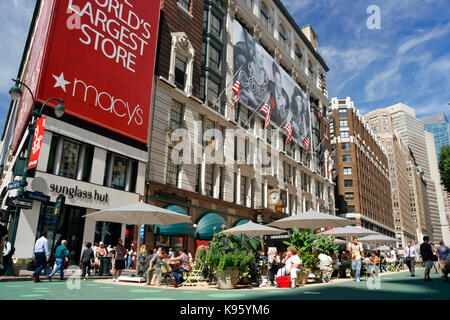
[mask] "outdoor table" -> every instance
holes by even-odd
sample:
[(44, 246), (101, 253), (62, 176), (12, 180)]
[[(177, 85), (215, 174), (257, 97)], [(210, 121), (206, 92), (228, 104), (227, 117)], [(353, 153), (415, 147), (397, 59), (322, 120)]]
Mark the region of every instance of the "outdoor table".
[(101, 276), (110, 276), (111, 264), (112, 257), (108, 256), (101, 256), (99, 257), (100, 263), (100, 268), (99, 272)]

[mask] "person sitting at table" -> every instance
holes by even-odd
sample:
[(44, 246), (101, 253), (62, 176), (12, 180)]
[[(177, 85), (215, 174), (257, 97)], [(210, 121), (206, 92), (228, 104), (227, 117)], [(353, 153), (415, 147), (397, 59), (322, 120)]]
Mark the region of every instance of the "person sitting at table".
[(282, 263), (286, 265), (278, 271), (277, 276), (279, 276), (290, 275), (291, 281), (291, 288), (295, 288), (296, 286), (296, 282), (298, 274), (300, 270), (300, 266), (302, 262), (298, 255), (297, 254), (297, 250), (292, 246), (291, 246), (287, 248), (286, 256), (282, 261)]
[(150, 285), (152, 277), (153, 272), (157, 272), (158, 274), (158, 280), (157, 285), (160, 286), (162, 277), (161, 266), (163, 255), (162, 249), (163, 248), (159, 247), (150, 260), (148, 268), (146, 273), (147, 277), (147, 285)]
[(173, 284), (176, 289), (180, 284), (184, 282), (184, 281), (182, 273), (185, 272), (189, 272), (191, 268), (189, 264), (189, 258), (184, 249), (180, 248), (178, 251), (178, 256), (174, 258), (168, 259), (163, 259), (163, 261), (168, 262), (174, 262), (174, 264), (179, 266), (174, 266), (173, 271), (173, 277), (174, 275)]
[(333, 272), (332, 263), (333, 262), (331, 257), (325, 253), (321, 252), (318, 257), (320, 261), (321, 281), (325, 283), (329, 281)]
[(277, 253), (277, 249), (274, 247), (270, 247), (268, 253), (268, 258), (267, 271), (268, 279), (273, 287), (275, 285), (274, 280), (275, 276), (278, 272), (279, 269), (281, 265), (281, 261), (280, 257)]

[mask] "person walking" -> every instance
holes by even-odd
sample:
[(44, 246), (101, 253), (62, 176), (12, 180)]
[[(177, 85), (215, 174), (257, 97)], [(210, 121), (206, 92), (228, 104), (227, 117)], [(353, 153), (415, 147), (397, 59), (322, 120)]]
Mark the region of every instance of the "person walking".
[(47, 232), (46, 230), (41, 233), (41, 236), (35, 243), (33, 255), (33, 259), (36, 263), (36, 267), (35, 271), (31, 276), (31, 277), (34, 281), (35, 282), (41, 282), (39, 278), (39, 276), (41, 272), (45, 268), (48, 261), (50, 257), (50, 253), (48, 247)]
[(123, 241), (122, 239), (118, 239), (118, 243), (116, 247), (115, 253), (114, 264), (114, 269), (113, 282), (119, 282), (118, 277), (120, 277), (123, 269), (125, 269), (125, 256), (127, 252), (127, 251), (123, 245)]
[[(4, 251), (4, 247), (8, 232), (7, 228), (1, 223), (0, 224), (0, 252), (2, 252)], [(4, 267), (3, 256), (4, 255), (0, 255), (0, 270), (5, 270), (6, 273), (6, 267)]]
[(411, 277), (414, 277), (415, 275), (415, 263), (417, 258), (418, 260), (418, 255), (416, 251), (415, 247), (413, 247), (411, 242), (408, 242), (407, 245), (408, 246), (404, 248), (404, 257), (406, 265), (407, 265), (411, 275)]
[(93, 265), (94, 255), (91, 242), (87, 242), (86, 247), (83, 252), (81, 257), (82, 271), (82, 279), (83, 277), (86, 281), (90, 275), (91, 264), (92, 265)]
[(56, 266), (52, 271), (48, 277), (48, 280), (51, 281), (54, 274), (58, 271), (60, 271), (60, 280), (64, 280), (64, 264), (65, 258), (69, 258), (69, 253), (67, 249), (67, 241), (62, 239), (61, 244), (61, 245), (56, 248), (55, 254), (55, 258)]
[(6, 237), (4, 241), (4, 248), (2, 253), (3, 261), (3, 267), (4, 268), (0, 269), (0, 276), (6, 275), (5, 274), (9, 266), (12, 265), (12, 257), (14, 253), (14, 249), (11, 243), (8, 241), (8, 237)]
[(355, 275), (355, 279), (358, 283), (360, 280), (360, 275), (361, 271), (362, 263), (361, 259), (365, 258), (363, 250), (361, 244), (358, 243), (357, 238), (353, 238), (353, 241), (350, 247), (350, 251), (352, 258), (352, 269)]
[(438, 260), (439, 266), (443, 273), (443, 277), (445, 282), (448, 282), (448, 274), (449, 270), (447, 270), (446, 265), (446, 260), (450, 253), (450, 249), (447, 245), (446, 247), (443, 241), (440, 241), (440, 245), (436, 250), (438, 254), (439, 262)]
[(430, 277), (430, 271), (433, 267), (434, 262), (433, 261), (433, 256), (434, 256), (432, 248), (430, 244), (429, 243), (429, 239), (428, 235), (423, 237), (423, 242), (420, 246), (420, 254), (424, 263), (425, 267), (424, 281), (432, 281)]

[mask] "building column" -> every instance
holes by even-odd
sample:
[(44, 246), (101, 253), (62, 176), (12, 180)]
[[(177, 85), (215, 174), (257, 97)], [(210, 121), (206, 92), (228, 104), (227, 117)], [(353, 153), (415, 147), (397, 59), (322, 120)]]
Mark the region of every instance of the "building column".
[(241, 204), (241, 198), (240, 200), (241, 193), (240, 195), (241, 179), (241, 169), (239, 166), (238, 169), (236, 180), (236, 204)]
[(53, 174), (58, 175), (60, 171), (62, 157), (63, 149), (63, 138), (62, 136), (58, 136), (57, 147), (56, 147), (54, 164), (53, 169)]
[(205, 195), (205, 187), (206, 169), (206, 158), (204, 153), (202, 153), (202, 159), (200, 177), (201, 177), (200, 186), (200, 194)]
[(83, 178), (84, 164), (86, 149), (86, 145), (82, 143), (79, 158), (78, 166), (77, 168), (76, 179), (81, 181)]
[(107, 152), (106, 150), (95, 146), (94, 151), (92, 166), (90, 174), (90, 178), (89, 182), (100, 185), (103, 185), (104, 181), (105, 169), (106, 166)]
[(131, 188), (131, 180), (133, 160), (132, 159), (128, 159), (127, 164), (126, 176), (125, 191), (129, 192)]
[(41, 203), (37, 201), (33, 201), (33, 206), (31, 210), (27, 210), (21, 209), (20, 214), (19, 222), (17, 230), (17, 235), (15, 245), (15, 252), (14, 256), (17, 258), (23, 258), (27, 259), (32, 257), (34, 249), (34, 245), (36, 238), (37, 234), (37, 230), (39, 219), (40, 213)]
[(264, 178), (264, 182), (263, 199), (263, 207), (266, 208), (268, 207), (267, 194), (268, 196), (268, 185), (267, 178)]

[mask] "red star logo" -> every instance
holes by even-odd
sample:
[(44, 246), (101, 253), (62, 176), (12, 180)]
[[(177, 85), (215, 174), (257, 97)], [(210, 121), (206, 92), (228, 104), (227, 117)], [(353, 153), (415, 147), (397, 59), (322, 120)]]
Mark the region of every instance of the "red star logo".
[(272, 109), (274, 109), (276, 105), (274, 98), (273, 96), (270, 101), (270, 102), (272, 105)]

